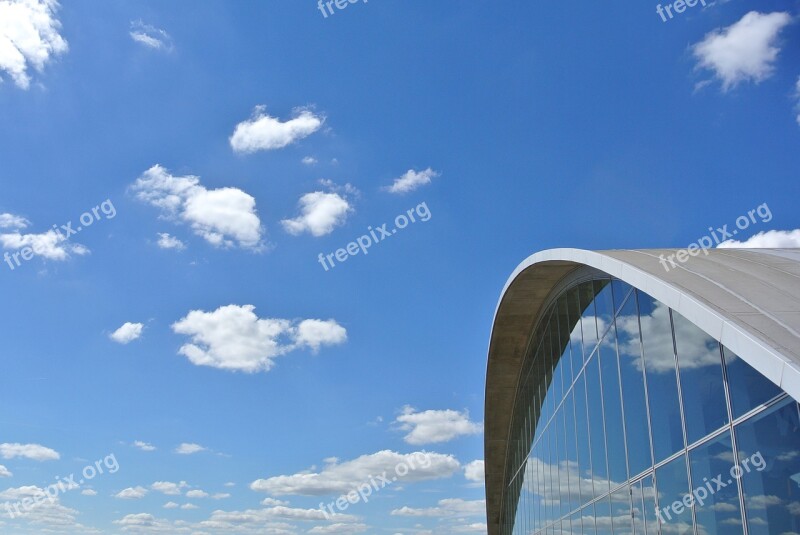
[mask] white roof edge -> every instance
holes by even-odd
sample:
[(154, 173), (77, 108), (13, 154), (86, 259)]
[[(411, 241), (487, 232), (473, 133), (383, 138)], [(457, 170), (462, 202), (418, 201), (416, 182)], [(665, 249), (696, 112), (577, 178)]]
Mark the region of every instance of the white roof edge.
[(760, 336), (757, 331), (746, 329), (708, 304), (662, 278), (647, 272), (630, 263), (611, 256), (612, 251), (603, 252), (566, 248), (544, 250), (531, 255), (518, 265), (507, 281), (500, 296), (495, 313), (495, 321), (502, 302), (509, 288), (521, 273), (533, 265), (551, 261), (570, 262), (591, 267), (621, 280), (645, 292), (684, 316), (709, 335), (713, 337), (797, 400), (800, 400), (800, 365), (791, 358), (782, 354), (770, 345), (769, 341)]

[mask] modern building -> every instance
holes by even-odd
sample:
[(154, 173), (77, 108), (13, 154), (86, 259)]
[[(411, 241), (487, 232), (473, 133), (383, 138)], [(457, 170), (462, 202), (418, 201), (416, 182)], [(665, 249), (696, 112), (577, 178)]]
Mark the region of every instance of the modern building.
[[(800, 534), (800, 296), (800, 250), (715, 250), (678, 254), (673, 250), (589, 251), (559, 248), (534, 254), (514, 271), (503, 291), (495, 315), (488, 356), (485, 421), (485, 459), (488, 535), (592, 533), (597, 534)], [(664, 262), (671, 255), (686, 262)]]

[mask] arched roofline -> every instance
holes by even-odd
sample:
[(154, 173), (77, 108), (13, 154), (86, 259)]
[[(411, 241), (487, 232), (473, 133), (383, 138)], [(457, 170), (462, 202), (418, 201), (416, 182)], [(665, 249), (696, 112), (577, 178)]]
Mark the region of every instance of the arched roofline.
[(690, 257), (683, 263), (675, 261), (675, 268), (667, 260), (677, 250), (633, 250), (591, 251), (575, 249), (551, 249), (534, 254), (521, 263), (510, 276), (502, 292), (496, 309), (489, 346), (485, 408), (485, 453), (488, 535), (499, 535), (509, 435), (519, 378), (531, 332), (562, 280), (578, 269), (591, 268), (619, 279), (648, 294), (678, 312), (735, 353), (770, 380), (796, 399), (800, 399), (800, 250), (764, 249), (760, 250), (712, 249)]

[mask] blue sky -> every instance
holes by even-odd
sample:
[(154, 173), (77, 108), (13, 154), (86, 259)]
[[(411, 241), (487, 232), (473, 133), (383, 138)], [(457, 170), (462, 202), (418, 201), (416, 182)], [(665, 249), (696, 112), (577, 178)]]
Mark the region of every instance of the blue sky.
[[(800, 165), (800, 1), (706, 2), (662, 20), (655, 3), (610, 4), (358, 1), (324, 15), (313, 1), (204, 2), (0, 0), (0, 254), (2, 365), (0, 382), (0, 504), (17, 504), (99, 460), (104, 473), (14, 516), (2, 509), (1, 533), (331, 533), (485, 533), (482, 475), (485, 357), (494, 308), (507, 276), (528, 254), (552, 247), (611, 248), (683, 247), (766, 202), (770, 212), (736, 236), (743, 246), (800, 246), (797, 169)], [(318, 507), (415, 458), (418, 464), (406, 476), (326, 519)], [(397, 229), (398, 215), (416, 219)], [(350, 244), (362, 238), (368, 254)]]

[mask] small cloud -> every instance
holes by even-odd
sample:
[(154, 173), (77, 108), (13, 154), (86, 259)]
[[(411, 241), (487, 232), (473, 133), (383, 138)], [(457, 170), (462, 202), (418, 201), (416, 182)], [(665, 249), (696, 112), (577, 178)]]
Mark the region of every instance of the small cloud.
[(151, 25), (145, 24), (140, 20), (131, 22), (131, 29), (129, 33), (130, 37), (136, 42), (152, 49), (169, 51), (173, 48), (171, 36), (165, 30), (157, 28)]
[(207, 451), (207, 448), (198, 444), (192, 443), (181, 443), (174, 451), (175, 453), (183, 455), (189, 455), (201, 452)]
[(135, 323), (127, 322), (108, 336), (114, 341), (121, 344), (127, 344), (139, 338), (142, 333), (144, 325), (141, 323)]
[(234, 487), (236, 484), (233, 482), (227, 482), (222, 486), (229, 487)]
[(27, 227), (30, 223), (28, 220), (20, 216), (8, 213), (2, 213), (0, 216), (0, 228), (4, 229), (8, 229), (19, 230)]
[(165, 481), (156, 481), (150, 486), (152, 490), (159, 492), (166, 495), (179, 495), (182, 493), (182, 489), (187, 488), (189, 485), (184, 481), (177, 483)]
[(465, 474), (465, 478), (470, 481), (478, 483), (483, 483), (485, 478), (484, 467), (484, 460), (476, 460), (467, 464), (464, 468)]
[(151, 444), (141, 441), (134, 441), (133, 446), (143, 451), (148, 451), (146, 452), (155, 451), (156, 447)]
[(235, 152), (247, 154), (259, 151), (280, 149), (309, 136), (321, 128), (325, 118), (315, 114), (309, 109), (301, 108), (295, 110), (293, 118), (284, 122), (267, 114), (265, 106), (257, 106), (251, 118), (238, 124), (229, 140), (232, 148)]
[(417, 445), (447, 442), (461, 436), (480, 434), (483, 430), (482, 423), (470, 421), (468, 411), (460, 412), (452, 410), (430, 410), (419, 412), (409, 406), (404, 406), (401, 415), (397, 417), (396, 423), (400, 424), (400, 430), (410, 432), (403, 438), (408, 444)]
[(56, 460), (60, 459), (60, 454), (54, 450), (38, 444), (2, 443), (0, 446), (0, 454), (4, 459), (25, 458), (37, 461), (43, 461)]
[(191, 490), (186, 493), (186, 497), (189, 498), (195, 499), (196, 498), (205, 498), (210, 497), (208, 493), (199, 489), (194, 489), (196, 490)]
[(146, 488), (139, 486), (135, 487), (130, 487), (125, 489), (114, 495), (115, 498), (128, 500), (144, 498), (147, 495), (148, 491)]
[(187, 247), (181, 240), (176, 237), (172, 236), (168, 233), (158, 233), (159, 238), (157, 244), (159, 248), (164, 249), (168, 249), (183, 250)]
[(413, 169), (409, 170), (402, 176), (394, 180), (393, 184), (385, 188), (389, 192), (395, 194), (401, 194), (413, 191), (422, 186), (430, 183), (432, 179), (440, 176), (440, 173), (435, 171), (430, 167), (420, 172), (414, 171)]
[(721, 81), (723, 91), (727, 91), (742, 82), (749, 81), (758, 83), (770, 77), (774, 70), (774, 64), (780, 51), (776, 41), (782, 29), (791, 23), (792, 19), (788, 13), (778, 12), (767, 14), (751, 11), (740, 20), (729, 27), (715, 30), (706, 35), (704, 40), (692, 46), (692, 53), (698, 61), (697, 68), (708, 69)]
[(0, 477), (12, 477), (13, 475), (5, 466), (1, 465), (0, 466)]
[(179, 507), (183, 510), (191, 510), (198, 509), (198, 506), (195, 505), (190, 503), (187, 503)]
[(179, 507), (179, 504), (171, 501), (164, 504), (163, 508), (168, 509), (175, 509)]
[(287, 232), (295, 236), (307, 232), (316, 237), (320, 237), (331, 233), (336, 227), (344, 224), (348, 215), (354, 210), (346, 197), (335, 192), (315, 191), (302, 196), (297, 204), (301, 214), (292, 219), (281, 220), (281, 224)]
[(98, 494), (95, 490), (91, 489), (85, 489), (81, 491), (81, 494), (85, 496), (95, 496)]
[(318, 163), (317, 159), (311, 156), (306, 156), (300, 161), (305, 165), (312, 166)]
[(772, 230), (759, 233), (742, 242), (734, 240), (728, 240), (718, 245), (718, 248), (800, 248), (800, 229), (790, 230), (792, 231)]
[(212, 499), (217, 500), (230, 498), (231, 494), (227, 493), (216, 493), (211, 496)]
[(289, 502), (276, 499), (272, 498), (266, 498), (260, 503), (263, 505), (269, 507), (279, 507), (288, 506)]

